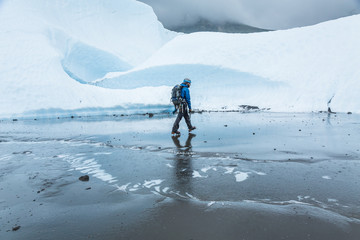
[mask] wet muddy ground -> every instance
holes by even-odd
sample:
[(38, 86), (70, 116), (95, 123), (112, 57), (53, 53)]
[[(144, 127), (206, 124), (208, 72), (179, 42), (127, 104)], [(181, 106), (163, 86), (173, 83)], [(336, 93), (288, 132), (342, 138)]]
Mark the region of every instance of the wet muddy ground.
[[(301, 114), (256, 112), (252, 113), (214, 113), (192, 114), (192, 122), (199, 129), (188, 135), (184, 122), (181, 122), (181, 136), (173, 137), (170, 133), (175, 116), (164, 115), (144, 116), (117, 116), (68, 119), (0, 121), (0, 239), (262, 239), (360, 239), (360, 116), (356, 114), (331, 114), (323, 113)], [(89, 179), (78, 179), (87, 175)]]

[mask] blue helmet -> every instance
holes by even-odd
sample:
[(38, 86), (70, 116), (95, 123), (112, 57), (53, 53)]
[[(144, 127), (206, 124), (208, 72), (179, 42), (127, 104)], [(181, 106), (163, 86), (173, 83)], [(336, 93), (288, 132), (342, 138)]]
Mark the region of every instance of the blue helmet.
[(189, 78), (185, 78), (183, 82), (186, 83), (191, 83), (191, 80)]

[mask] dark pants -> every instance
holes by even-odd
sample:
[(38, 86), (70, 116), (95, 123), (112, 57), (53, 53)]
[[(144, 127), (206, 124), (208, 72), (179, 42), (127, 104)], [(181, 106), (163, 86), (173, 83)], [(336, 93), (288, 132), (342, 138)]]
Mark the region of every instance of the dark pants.
[(189, 114), (188, 111), (187, 106), (183, 104), (184, 105), (180, 106), (178, 115), (174, 123), (172, 130), (172, 132), (176, 132), (179, 128), (179, 124), (183, 116), (185, 119), (185, 121), (188, 127), (188, 129), (191, 129), (192, 127)]

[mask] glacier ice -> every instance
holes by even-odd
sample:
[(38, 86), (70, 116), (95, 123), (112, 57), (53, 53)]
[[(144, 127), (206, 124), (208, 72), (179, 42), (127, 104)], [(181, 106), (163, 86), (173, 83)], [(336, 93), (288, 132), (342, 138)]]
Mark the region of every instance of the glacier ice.
[(162, 111), (169, 107), (170, 88), (187, 76), (193, 80), (191, 91), (194, 107), (201, 109), (233, 109), (241, 105), (250, 105), (286, 112), (327, 110), (328, 106), (335, 112), (360, 112), (360, 99), (357, 95), (360, 89), (360, 72), (359, 68), (360, 48), (358, 42), (360, 38), (360, 14), (308, 27), (262, 33), (244, 34), (205, 33), (183, 34), (168, 31), (163, 27), (150, 7), (134, 0), (108, 1), (93, 0), (89, 1), (67, 0), (49, 2), (44, 0), (4, 0), (0, 6), (0, 82), (0, 118), (43, 116), (47, 117), (71, 114), (98, 114), (119, 111), (137, 112), (152, 108), (156, 111)]

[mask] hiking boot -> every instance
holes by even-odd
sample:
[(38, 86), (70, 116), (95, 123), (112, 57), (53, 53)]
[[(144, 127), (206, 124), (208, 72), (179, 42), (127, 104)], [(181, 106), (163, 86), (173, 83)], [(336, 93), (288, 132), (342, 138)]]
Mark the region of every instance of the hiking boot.
[(178, 131), (170, 133), (173, 134), (180, 135), (180, 132)]
[(194, 126), (190, 128), (189, 131), (190, 132), (196, 129), (196, 127)]

